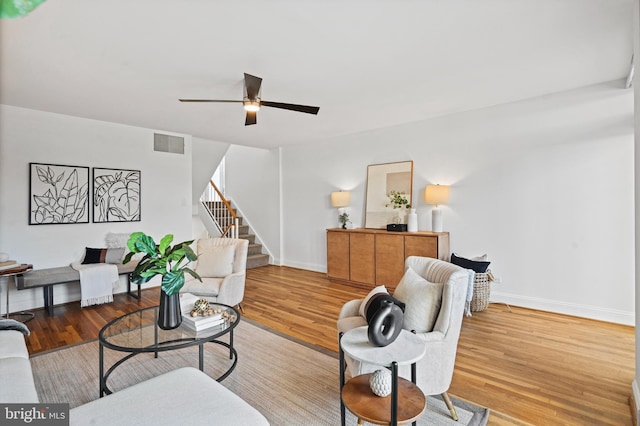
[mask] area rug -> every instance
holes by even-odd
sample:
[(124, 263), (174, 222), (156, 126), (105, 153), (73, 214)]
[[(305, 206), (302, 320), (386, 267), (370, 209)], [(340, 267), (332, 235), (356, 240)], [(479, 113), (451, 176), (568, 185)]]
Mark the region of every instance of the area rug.
[[(238, 363), (235, 370), (222, 383), (262, 413), (273, 426), (286, 425), (331, 426), (340, 424), (339, 375), (339, 362), (336, 354), (294, 340), (257, 324), (243, 320), (234, 331), (234, 345), (238, 353)], [(98, 398), (99, 394), (98, 369), (98, 341), (93, 341), (33, 356), (31, 362), (40, 401), (47, 403), (69, 403), (72, 408)], [(140, 354), (120, 365), (109, 378), (108, 386), (115, 392), (139, 382), (179, 367), (198, 365), (198, 352), (196, 347), (176, 351), (164, 352), (155, 360), (151, 354)], [(429, 397), (426, 411), (418, 421), (418, 425), (486, 425), (489, 415), (489, 410), (452, 397), (460, 418), (457, 423), (451, 419), (443, 401), (437, 397)], [(205, 344), (205, 372), (215, 378), (230, 365), (228, 349), (217, 345)], [(122, 353), (105, 349), (105, 363), (108, 367), (122, 357)], [(348, 412), (347, 425), (354, 425), (357, 419)]]

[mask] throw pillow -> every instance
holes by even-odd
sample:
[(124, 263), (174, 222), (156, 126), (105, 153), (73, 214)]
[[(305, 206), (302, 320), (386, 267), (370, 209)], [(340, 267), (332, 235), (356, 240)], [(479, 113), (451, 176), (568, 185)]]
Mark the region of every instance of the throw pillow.
[(230, 275), (233, 271), (233, 265), (235, 254), (235, 247), (228, 246), (203, 247), (198, 254), (198, 259), (196, 269), (195, 271), (203, 278), (221, 278)]
[(122, 262), (122, 258), (124, 253), (124, 248), (92, 248), (86, 247), (85, 254), (82, 264), (90, 264), (103, 263), (118, 264)]
[(433, 330), (440, 308), (442, 299), (443, 283), (432, 283), (423, 278), (411, 268), (407, 268), (406, 272), (397, 287), (394, 293), (394, 297), (405, 303), (404, 322), (403, 328), (409, 330), (414, 330), (419, 333), (429, 332)]
[(466, 269), (471, 269), (477, 273), (485, 273), (491, 263), (488, 261), (479, 261), (473, 260), (458, 256), (454, 253), (452, 253), (451, 258), (451, 263), (462, 267)]
[[(86, 247), (85, 250), (85, 255), (82, 264), (86, 264), (103, 263), (105, 258), (102, 258), (103, 253), (102, 249), (98, 249)], [(106, 251), (104, 252), (105, 256), (106, 256)]]
[(0, 330), (14, 330), (22, 332), (24, 335), (28, 336), (30, 335), (30, 331), (25, 324), (12, 319), (0, 319)]
[(359, 315), (366, 319), (366, 310), (367, 306), (372, 298), (376, 295), (381, 293), (388, 294), (388, 292), (385, 286), (381, 285), (382, 286), (378, 286), (371, 290), (363, 300), (359, 308)]

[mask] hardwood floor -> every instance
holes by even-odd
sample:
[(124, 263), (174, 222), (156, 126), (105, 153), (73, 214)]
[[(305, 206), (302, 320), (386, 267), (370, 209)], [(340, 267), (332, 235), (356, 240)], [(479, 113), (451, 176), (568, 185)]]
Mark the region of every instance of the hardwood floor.
[[(459, 397), (492, 408), (489, 425), (526, 424), (543, 425), (632, 425), (629, 399), (634, 372), (635, 346), (634, 328), (620, 325), (514, 307), (510, 310), (506, 305), (491, 304), (488, 309), (464, 318), (453, 381), (449, 392)], [(268, 266), (248, 271), (244, 307), (246, 317), (301, 340), (337, 352), (337, 335), (335, 324), (340, 308), (346, 301), (366, 295), (367, 289), (329, 281), (324, 274), (284, 267)], [(48, 317), (43, 310), (36, 310), (36, 318), (28, 323), (32, 333), (28, 340), (30, 354), (96, 338), (101, 327), (111, 319), (138, 308), (157, 304), (159, 289), (144, 290), (140, 301), (125, 295), (116, 295), (114, 303), (81, 309), (78, 303), (56, 306), (54, 316)]]

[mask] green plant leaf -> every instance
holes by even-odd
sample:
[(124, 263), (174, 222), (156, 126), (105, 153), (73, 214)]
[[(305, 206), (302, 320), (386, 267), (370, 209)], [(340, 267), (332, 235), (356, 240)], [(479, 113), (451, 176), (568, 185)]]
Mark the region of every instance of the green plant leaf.
[(157, 253), (158, 254), (155, 242), (152, 237), (143, 234), (135, 243), (135, 247), (136, 247), (138, 251), (148, 254), (153, 257), (157, 257)]
[(12, 18), (23, 17), (29, 13), (38, 6), (46, 0), (2, 0), (0, 3), (0, 18)]
[(158, 249), (160, 253), (161, 256), (164, 256), (167, 249), (170, 245), (174, 238), (173, 234), (166, 234), (161, 240)]
[(201, 282), (202, 282), (202, 279), (199, 274), (197, 274), (194, 270), (185, 267), (183, 270), (186, 273), (188, 273), (193, 277)]
[(178, 271), (172, 271), (168, 272), (163, 276), (162, 283), (162, 289), (166, 294), (170, 296), (174, 294), (178, 293), (184, 284), (184, 273), (183, 269)]
[(130, 235), (130, 236), (127, 242), (127, 246), (132, 253), (137, 253), (139, 252), (136, 246), (136, 242), (143, 236), (146, 235), (142, 232), (135, 232)]

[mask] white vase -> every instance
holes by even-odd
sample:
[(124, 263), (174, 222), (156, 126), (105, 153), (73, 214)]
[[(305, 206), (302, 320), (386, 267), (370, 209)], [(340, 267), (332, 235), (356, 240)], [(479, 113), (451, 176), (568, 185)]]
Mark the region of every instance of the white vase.
[(382, 397), (388, 396), (391, 392), (391, 382), (392, 377), (391, 372), (387, 369), (381, 369), (374, 372), (370, 377), (369, 383), (371, 389), (375, 395)]
[(418, 230), (418, 221), (416, 211), (416, 209), (410, 209), (410, 213), (408, 214), (407, 225), (407, 231), (410, 232), (417, 232)]

